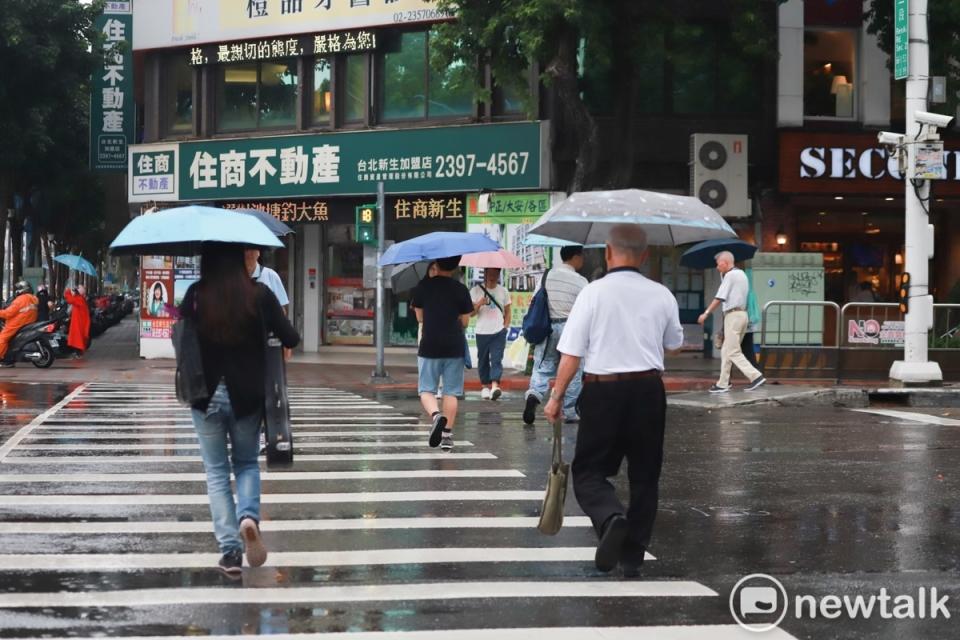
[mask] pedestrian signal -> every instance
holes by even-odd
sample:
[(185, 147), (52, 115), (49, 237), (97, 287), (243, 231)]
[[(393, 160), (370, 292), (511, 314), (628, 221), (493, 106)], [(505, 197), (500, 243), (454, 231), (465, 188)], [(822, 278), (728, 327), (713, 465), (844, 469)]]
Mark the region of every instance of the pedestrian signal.
[(357, 242), (363, 244), (376, 245), (377, 241), (376, 224), (377, 220), (376, 215), (377, 209), (376, 205), (363, 205), (356, 207), (355, 229)]
[(904, 273), (902, 276), (898, 294), (899, 307), (900, 313), (906, 315), (909, 310), (909, 287), (911, 278), (909, 273)]

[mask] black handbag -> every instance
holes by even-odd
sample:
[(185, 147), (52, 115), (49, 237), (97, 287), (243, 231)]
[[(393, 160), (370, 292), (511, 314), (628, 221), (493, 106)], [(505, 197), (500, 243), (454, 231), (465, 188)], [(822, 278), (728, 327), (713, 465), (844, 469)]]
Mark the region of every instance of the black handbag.
[[(208, 390), (204, 373), (196, 319), (183, 316), (174, 323), (172, 329), (172, 338), (176, 359), (175, 383), (176, 397), (180, 402), (191, 405), (197, 402), (209, 399), (210, 395)], [(194, 307), (196, 310), (196, 298), (194, 298)]]
[(282, 343), (267, 329), (261, 309), (261, 322), (264, 328), (265, 352), (265, 366), (264, 421), (266, 436), (266, 459), (268, 468), (292, 466), (294, 457), (293, 440), (284, 356)]

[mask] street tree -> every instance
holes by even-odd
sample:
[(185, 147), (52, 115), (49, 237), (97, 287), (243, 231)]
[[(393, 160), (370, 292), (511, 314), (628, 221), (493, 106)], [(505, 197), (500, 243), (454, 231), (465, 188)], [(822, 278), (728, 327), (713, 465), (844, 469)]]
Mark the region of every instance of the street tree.
[[(514, 93), (527, 92), (526, 74), (532, 62), (539, 63), (540, 79), (552, 94), (559, 109), (554, 133), (562, 138), (555, 143), (575, 150), (576, 164), (566, 188), (571, 192), (599, 187), (616, 188), (630, 185), (634, 161), (637, 105), (642, 98), (644, 76), (652, 42), (670, 40), (670, 34), (686, 26), (690, 16), (702, 16), (704, 4), (682, 0), (667, 3), (651, 0), (474, 0), (470, 2), (439, 0), (438, 7), (455, 15), (458, 19), (435, 26), (431, 58), (436, 70), (458, 63), (474, 71), (473, 84), (479, 88), (487, 67), (498, 85)], [(776, 59), (776, 5), (785, 0), (719, 0), (709, 6), (708, 13), (726, 23), (725, 33), (729, 48), (759, 65)], [(581, 65), (585, 61), (605, 69), (617, 86), (605, 95), (616, 135), (613, 148), (604, 150), (617, 162), (601, 163), (601, 139), (597, 120), (590, 106), (591, 90)], [(688, 52), (678, 48), (666, 49), (667, 63), (682, 64)], [(527, 104), (528, 115), (536, 118), (535, 105)], [(490, 95), (478, 90), (480, 99)]]
[[(928, 0), (929, 71), (931, 76), (946, 76), (948, 89), (946, 105), (936, 107), (934, 110), (955, 114), (960, 104), (960, 25), (960, 3), (955, 0)], [(890, 56), (889, 65), (891, 69), (893, 65), (894, 31), (894, 0), (874, 0), (866, 14), (869, 33), (878, 34), (881, 48)]]
[[(23, 223), (28, 216), (49, 228), (62, 227), (56, 218), (72, 216), (86, 206), (79, 198), (88, 196), (95, 179), (87, 169), (89, 88), (91, 75), (101, 58), (100, 38), (93, 26), (93, 20), (103, 9), (103, 0), (83, 3), (78, 0), (4, 0), (0, 16), (0, 69), (4, 70), (0, 84), (0, 138), (3, 142), (3, 152), (0, 156), (0, 212), (15, 211), (10, 221), (14, 255), (20, 256)], [(61, 208), (44, 216), (38, 210), (46, 202), (58, 201)], [(21, 260), (13, 260), (15, 279), (22, 274)], [(86, 185), (82, 192), (72, 192), (65, 186), (79, 183)], [(6, 225), (7, 216), (0, 214), (0, 225)]]

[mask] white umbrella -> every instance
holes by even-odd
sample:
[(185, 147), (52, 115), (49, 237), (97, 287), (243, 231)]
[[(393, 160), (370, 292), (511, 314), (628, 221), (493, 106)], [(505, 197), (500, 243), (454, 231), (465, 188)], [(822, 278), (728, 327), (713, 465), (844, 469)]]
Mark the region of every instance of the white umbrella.
[(565, 200), (552, 207), (529, 229), (529, 233), (562, 239), (584, 245), (604, 244), (607, 240), (610, 228), (617, 224), (637, 224), (645, 229), (649, 245), (676, 246), (713, 239), (737, 238), (737, 234), (715, 210), (695, 198), (634, 189), (607, 191), (579, 192), (572, 194)]

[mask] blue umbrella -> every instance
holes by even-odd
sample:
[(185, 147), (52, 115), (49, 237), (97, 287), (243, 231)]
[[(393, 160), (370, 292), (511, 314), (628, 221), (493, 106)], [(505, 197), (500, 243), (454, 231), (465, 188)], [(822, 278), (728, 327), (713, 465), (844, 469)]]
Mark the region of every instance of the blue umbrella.
[(728, 251), (732, 253), (736, 261), (750, 260), (759, 249), (754, 245), (738, 239), (716, 239), (701, 242), (687, 249), (681, 256), (680, 264), (687, 267), (697, 269), (708, 269), (714, 267), (716, 254), (723, 251)]
[(275, 235), (280, 238), (296, 233), (293, 229), (275, 217), (263, 211), (255, 209), (235, 209), (236, 212), (255, 217), (259, 220)]
[(195, 205), (189, 205), (142, 215), (132, 220), (111, 243), (110, 250), (112, 254), (142, 255), (191, 256), (200, 254), (202, 243), (209, 242), (227, 243), (264, 248), (283, 248), (283, 244), (257, 217), (238, 215), (232, 211), (217, 208)]
[(79, 256), (68, 254), (61, 254), (53, 258), (53, 260), (68, 267), (69, 269), (81, 272), (94, 277), (98, 276), (95, 266), (87, 260)]
[(394, 244), (385, 251), (380, 261), (380, 266), (416, 262), (490, 251), (496, 251), (501, 248), (498, 243), (483, 234), (462, 232), (435, 232)]

